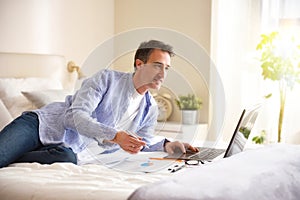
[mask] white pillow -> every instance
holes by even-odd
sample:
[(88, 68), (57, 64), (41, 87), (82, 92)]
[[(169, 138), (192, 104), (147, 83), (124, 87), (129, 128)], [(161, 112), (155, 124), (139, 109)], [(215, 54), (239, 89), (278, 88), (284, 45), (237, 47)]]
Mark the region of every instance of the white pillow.
[(50, 79), (44, 78), (1, 78), (0, 81), (0, 99), (1, 99), (13, 118), (15, 118), (20, 115), (23, 111), (27, 110), (31, 110), (36, 108), (29, 100), (22, 95), (21, 91), (43, 90), (44, 89), (61, 89), (63, 88), (61, 83), (57, 80)]
[(3, 103), (1, 99), (0, 100), (0, 130), (2, 130), (8, 123), (12, 121), (13, 118), (12, 117), (7, 109)]
[(39, 91), (23, 91), (21, 92), (28, 100), (32, 102), (32, 103), (36, 108), (40, 108), (50, 103), (55, 102), (61, 102), (65, 101), (65, 97), (70, 94), (73, 93), (67, 90), (41, 90)]

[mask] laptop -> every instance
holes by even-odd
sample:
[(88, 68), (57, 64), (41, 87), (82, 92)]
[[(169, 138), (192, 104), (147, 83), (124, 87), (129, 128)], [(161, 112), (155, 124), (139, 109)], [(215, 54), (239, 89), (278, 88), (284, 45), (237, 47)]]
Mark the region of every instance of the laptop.
[(200, 151), (195, 153), (195, 152), (188, 151), (184, 154), (181, 152), (175, 152), (174, 154), (170, 154), (164, 157), (164, 158), (168, 159), (187, 160), (209, 161), (211, 161), (223, 154), (225, 151), (224, 158), (229, 157), (235, 154), (242, 152), (246, 144), (249, 137), (251, 131), (257, 118), (260, 105), (256, 105), (251, 109), (247, 111), (244, 109), (239, 119), (228, 146), (227, 149), (223, 149), (203, 147), (197, 147)]

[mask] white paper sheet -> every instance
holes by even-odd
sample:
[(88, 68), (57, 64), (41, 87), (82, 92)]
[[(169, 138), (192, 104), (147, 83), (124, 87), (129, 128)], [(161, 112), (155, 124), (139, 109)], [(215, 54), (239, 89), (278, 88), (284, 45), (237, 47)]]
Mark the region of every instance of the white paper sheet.
[(94, 154), (96, 153), (91, 151), (84, 157), (82, 156), (81, 160), (81, 164), (102, 164), (110, 168), (121, 171), (128, 172), (145, 172), (147, 173), (160, 171), (169, 172), (168, 168), (174, 168), (175, 165), (182, 165), (177, 161), (173, 160), (169, 160), (151, 159), (152, 158), (162, 158), (168, 154), (164, 152), (140, 152), (137, 154), (130, 154), (122, 150), (115, 151), (117, 152), (106, 154)]
[(167, 155), (165, 152), (142, 152), (140, 153), (135, 155), (131, 155), (127, 157), (127, 158), (116, 164), (109, 166), (117, 170), (128, 172), (147, 172), (145, 173), (161, 172), (170, 173), (171, 169), (175, 169), (174, 168), (185, 164), (183, 162), (172, 160), (167, 160), (163, 159), (161, 160), (158, 158), (162, 158)]

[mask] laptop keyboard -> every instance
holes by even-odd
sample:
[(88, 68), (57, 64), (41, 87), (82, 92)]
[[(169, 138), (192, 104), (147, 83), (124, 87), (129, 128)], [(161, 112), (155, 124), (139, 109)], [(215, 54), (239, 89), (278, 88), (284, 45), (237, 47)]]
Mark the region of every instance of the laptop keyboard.
[(199, 153), (194, 155), (190, 157), (190, 159), (211, 160), (222, 154), (222, 153), (226, 151), (223, 149), (206, 148), (205, 148), (204, 147), (200, 148), (200, 152)]

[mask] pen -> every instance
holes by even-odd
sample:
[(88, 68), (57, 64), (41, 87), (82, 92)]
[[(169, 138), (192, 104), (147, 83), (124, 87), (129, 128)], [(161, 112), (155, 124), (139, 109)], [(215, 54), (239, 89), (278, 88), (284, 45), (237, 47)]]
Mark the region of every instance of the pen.
[(139, 136), (132, 132), (127, 130), (126, 132), (129, 133), (127, 134), (137, 139), (139, 139)]
[(153, 157), (148, 158), (151, 160), (171, 160), (167, 158), (163, 158), (157, 157), (158, 158)]
[(176, 172), (184, 168), (185, 166), (186, 165), (182, 165), (178, 167), (171, 170), (171, 174), (172, 173)]
[(182, 160), (178, 160), (171, 158), (157, 157), (151, 157), (148, 159), (153, 160), (168, 160), (166, 161), (174, 160), (174, 162), (182, 163), (183, 161)]
[[(140, 140), (138, 135), (132, 132), (127, 130), (126, 132), (127, 132), (129, 136), (133, 137), (138, 140)], [(144, 147), (149, 148), (147, 145), (148, 144), (144, 145)]]

